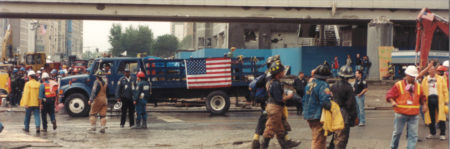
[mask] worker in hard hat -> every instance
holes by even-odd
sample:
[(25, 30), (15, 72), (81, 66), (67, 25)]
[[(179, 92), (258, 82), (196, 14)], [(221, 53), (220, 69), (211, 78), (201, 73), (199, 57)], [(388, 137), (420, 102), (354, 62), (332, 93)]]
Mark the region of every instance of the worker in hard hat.
[(39, 113), (41, 101), (39, 98), (39, 92), (40, 84), (37, 77), (35, 72), (32, 70), (28, 72), (29, 81), (25, 84), (23, 93), (22, 98), (20, 104), (23, 107), (25, 107), (25, 118), (24, 123), (25, 127), (24, 127), (23, 131), (28, 132), (29, 132), (29, 126), (31, 115), (32, 112), (34, 115), (35, 122), (36, 128), (36, 133), (40, 133), (40, 113)]
[[(393, 108), (395, 112), (394, 119), (394, 129), (391, 142), (391, 149), (397, 149), (399, 144), (401, 134), (405, 125), (408, 127), (407, 131), (407, 135), (408, 143), (407, 148), (414, 149), (418, 140), (418, 134), (420, 106), (425, 104), (426, 98), (423, 93), (424, 92), (421, 84), (414, 80), (419, 75), (418, 71), (416, 67), (411, 65), (406, 68), (405, 73), (406, 75), (404, 79), (395, 83), (395, 85), (387, 92), (386, 97), (386, 101), (391, 103)], [(423, 106), (423, 111), (427, 111), (427, 106)]]
[(105, 133), (106, 125), (106, 114), (108, 105), (107, 100), (108, 82), (105, 76), (106, 75), (102, 70), (98, 70), (95, 75), (96, 77), (96, 81), (95, 81), (92, 89), (91, 96), (88, 102), (89, 105), (91, 106), (90, 111), (90, 117), (89, 119), (92, 127), (88, 130), (92, 131), (96, 131), (96, 127), (97, 115), (100, 117), (101, 126), (100, 133)]
[(41, 114), (43, 127), (42, 131), (47, 133), (47, 113), (50, 117), (50, 119), (53, 126), (53, 130), (56, 130), (57, 126), (56, 124), (55, 113), (55, 104), (57, 96), (58, 84), (55, 80), (51, 80), (51, 79), (48, 73), (44, 72), (42, 75), (42, 82), (39, 91), (39, 99), (42, 101), (41, 106)]
[(446, 105), (448, 105), (448, 88), (444, 78), (436, 74), (436, 68), (433, 66), (428, 69), (428, 76), (424, 77), (422, 84), (424, 94), (427, 99), (425, 105), (427, 106), (424, 117), (425, 117), (425, 124), (429, 126), (430, 134), (425, 138), (430, 139), (435, 138), (436, 132), (436, 123), (438, 123), (440, 131), (440, 140), (445, 140), (445, 134), (446, 128), (445, 123), (446, 119), (446, 115), (444, 111)]
[(136, 120), (136, 126), (132, 128), (140, 128), (147, 129), (147, 117), (146, 106), (147, 100), (149, 100), (151, 93), (151, 86), (150, 82), (145, 79), (146, 77), (144, 72), (141, 71), (137, 73), (137, 85), (135, 90), (134, 91), (133, 102), (136, 106), (137, 119)]

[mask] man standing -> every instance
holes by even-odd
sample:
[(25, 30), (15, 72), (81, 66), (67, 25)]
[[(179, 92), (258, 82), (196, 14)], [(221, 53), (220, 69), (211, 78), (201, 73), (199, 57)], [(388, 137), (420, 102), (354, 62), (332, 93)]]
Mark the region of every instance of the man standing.
[(347, 54), (346, 65), (351, 66), (352, 65), (352, 61), (350, 55), (348, 55)]
[(303, 106), (303, 112), (304, 118), (308, 123), (311, 129), (312, 135), (312, 142), (311, 149), (324, 149), (326, 145), (326, 136), (324, 136), (324, 129), (321, 127), (323, 126), (320, 120), (322, 109), (323, 108), (330, 110), (331, 106), (330, 98), (331, 94), (328, 83), (327, 84), (326, 79), (331, 75), (329, 65), (327, 64), (322, 64), (317, 67), (314, 72), (314, 79), (310, 80), (310, 81), (305, 88), (305, 95), (302, 100)]
[(138, 79), (137, 87), (135, 91), (134, 92), (133, 98), (133, 102), (136, 106), (137, 117), (136, 122), (136, 127), (132, 127), (135, 128), (140, 128), (147, 129), (147, 117), (146, 106), (147, 102), (150, 98), (151, 92), (151, 86), (149, 82), (144, 78), (146, 78), (144, 72), (140, 71), (137, 75)]
[(365, 104), (365, 94), (368, 90), (367, 82), (366, 81), (362, 76), (363, 75), (361, 70), (357, 70), (355, 74), (356, 77), (354, 85), (354, 93), (356, 98), (357, 108), (358, 112), (357, 112), (359, 120), (359, 126), (365, 126), (366, 121), (365, 120), (365, 108), (364, 110)]
[(362, 61), (359, 53), (357, 53), (356, 56), (356, 68), (355, 66), (356, 71), (359, 70), (361, 70)]
[[(305, 77), (303, 72), (299, 72), (298, 76), (299, 77), (294, 80), (294, 84), (293, 85), (296, 90), (296, 92), (299, 96), (303, 98), (303, 97), (305, 93), (304, 94), (305, 87), (307, 83), (307, 81)], [(297, 105), (296, 103), (297, 109), (297, 115), (302, 115), (302, 110), (303, 112), (302, 106), (302, 102), (300, 101), (298, 101)]]
[(268, 104), (266, 109), (267, 113), (267, 120), (266, 125), (263, 136), (264, 136), (264, 140), (261, 149), (267, 149), (269, 145), (270, 140), (275, 136), (276, 136), (281, 148), (283, 149), (287, 149), (288, 145), (285, 139), (286, 129), (283, 123), (283, 111), (285, 104), (285, 102), (293, 97), (292, 93), (285, 94), (280, 80), (284, 75), (284, 66), (279, 61), (275, 61), (270, 68), (270, 72), (273, 79), (267, 84), (269, 100), (268, 98)]
[(423, 78), (422, 84), (424, 96), (427, 98), (426, 102), (424, 106), (429, 106), (424, 109), (429, 109), (424, 113), (425, 120), (425, 124), (429, 126), (430, 134), (425, 138), (432, 139), (436, 134), (436, 123), (437, 121), (440, 129), (440, 140), (446, 140), (445, 135), (446, 127), (445, 123), (446, 119), (446, 115), (444, 109), (447, 104), (448, 106), (448, 89), (446, 84), (446, 80), (442, 77), (436, 74), (435, 66), (432, 66), (428, 69), (429, 75)]
[(36, 129), (36, 133), (40, 133), (40, 117), (39, 110), (41, 101), (39, 98), (39, 93), (40, 83), (39, 83), (35, 72), (31, 70), (31, 71), (28, 72), (29, 80), (25, 85), (22, 97), (20, 104), (23, 107), (25, 107), (25, 113), (26, 111), (24, 123), (25, 127), (24, 127), (23, 131), (28, 132), (29, 132), (29, 126), (31, 115), (32, 111), (33, 112), (35, 120)]
[(120, 127), (123, 128), (125, 124), (127, 115), (128, 113), (130, 126), (131, 128), (134, 124), (134, 117), (135, 107), (133, 103), (133, 91), (135, 87), (135, 78), (130, 76), (130, 71), (127, 67), (125, 70), (125, 76), (121, 77), (118, 82), (118, 84), (116, 88), (115, 97), (117, 100), (117, 102), (122, 102), (121, 114), (121, 118)]
[(357, 116), (355, 96), (354, 97), (353, 87), (348, 83), (348, 79), (353, 78), (353, 72), (351, 66), (347, 65), (341, 67), (339, 74), (340, 78), (330, 89), (333, 94), (333, 99), (339, 106), (344, 120), (345, 126), (344, 124), (344, 129), (334, 132), (332, 140), (330, 143), (329, 149), (335, 149), (333, 148), (341, 149), (345, 149), (348, 142), (349, 137), (350, 133), (350, 127), (353, 127), (355, 125), (355, 121)]
[(108, 107), (107, 100), (107, 95), (108, 87), (107, 80), (105, 77), (105, 73), (100, 70), (96, 72), (96, 80), (92, 89), (92, 93), (90, 98), (88, 102), (89, 105), (91, 105), (90, 112), (90, 121), (92, 128), (88, 130), (92, 131), (96, 131), (96, 127), (97, 115), (98, 114), (100, 118), (101, 126), (100, 133), (105, 133), (106, 125), (106, 119), (107, 105)]
[(52, 80), (50, 80), (50, 75), (49, 77), (48, 73), (44, 72), (42, 75), (42, 82), (44, 82), (40, 85), (39, 94), (39, 98), (42, 102), (41, 107), (41, 113), (43, 128), (43, 132), (47, 132), (47, 113), (50, 117), (50, 119), (53, 125), (53, 130), (56, 130), (57, 126), (56, 124), (55, 113), (55, 105), (58, 87), (56, 81)]
[(12, 105), (14, 105), (19, 104), (22, 97), (23, 89), (24, 89), (25, 81), (23, 78), (24, 74), (24, 68), (20, 68), (22, 69), (12, 76), (11, 85), (11, 91), (12, 97), (10, 97), (12, 102), (11, 101)]
[(363, 78), (364, 80), (367, 79), (368, 74), (369, 76), (369, 72), (371, 65), (371, 63), (368, 57), (369, 56), (364, 56), (362, 61), (363, 73)]
[(339, 67), (338, 57), (336, 56), (335, 55), (334, 60), (332, 66), (332, 71), (334, 79), (335, 78), (337, 78), (337, 74)]
[[(394, 129), (392, 137), (391, 146), (392, 149), (397, 149), (404, 126), (407, 125), (407, 135), (408, 142), (407, 149), (414, 149), (416, 145), (418, 138), (418, 125), (420, 105), (424, 104), (426, 99), (423, 93), (423, 90), (421, 86), (415, 79), (418, 75), (418, 71), (416, 67), (411, 65), (406, 68), (405, 73), (406, 75), (404, 79), (395, 83), (395, 85), (387, 92), (386, 96), (386, 100), (391, 103), (393, 107), (395, 112), (394, 125)], [(427, 111), (426, 107), (425, 105), (423, 111)]]

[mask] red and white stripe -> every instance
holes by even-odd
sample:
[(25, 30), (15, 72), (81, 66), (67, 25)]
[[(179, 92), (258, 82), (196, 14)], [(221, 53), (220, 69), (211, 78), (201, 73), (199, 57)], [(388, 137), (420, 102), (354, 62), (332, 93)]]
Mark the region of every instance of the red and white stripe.
[(206, 59), (206, 74), (194, 75), (187, 75), (187, 85), (188, 89), (197, 88), (214, 88), (227, 87), (231, 86), (232, 81), (231, 76), (231, 59), (229, 58), (208, 58), (210, 59)]

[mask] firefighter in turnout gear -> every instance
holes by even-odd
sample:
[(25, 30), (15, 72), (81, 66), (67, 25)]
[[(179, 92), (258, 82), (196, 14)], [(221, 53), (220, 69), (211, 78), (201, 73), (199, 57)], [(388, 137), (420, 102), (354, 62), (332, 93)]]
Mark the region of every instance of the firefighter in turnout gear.
[(151, 93), (151, 84), (145, 79), (145, 75), (144, 72), (140, 71), (137, 75), (138, 79), (137, 84), (137, 86), (134, 92), (133, 100), (135, 100), (133, 102), (136, 106), (136, 111), (137, 115), (136, 124), (135, 129), (140, 128), (147, 129), (147, 116), (146, 107), (147, 101), (150, 97)]
[(55, 81), (50, 79), (50, 77), (48, 73), (44, 72), (42, 75), (43, 82), (40, 87), (39, 92), (39, 99), (42, 101), (41, 106), (41, 115), (43, 127), (43, 132), (47, 132), (47, 113), (50, 117), (51, 122), (53, 125), (53, 131), (57, 128), (55, 116), (55, 105), (58, 87), (58, 83)]
[(96, 126), (97, 116), (98, 114), (100, 118), (101, 126), (100, 133), (105, 133), (106, 125), (106, 119), (107, 105), (108, 107), (107, 101), (107, 97), (108, 85), (106, 75), (103, 71), (100, 70), (96, 72), (96, 80), (92, 89), (92, 93), (88, 103), (91, 106), (90, 111), (90, 118), (89, 118), (92, 128), (88, 130), (92, 131), (96, 131)]
[(116, 98), (118, 102), (122, 102), (121, 115), (121, 120), (120, 124), (121, 128), (123, 128), (125, 124), (127, 114), (128, 114), (130, 127), (134, 126), (134, 119), (135, 107), (133, 104), (133, 98), (132, 100), (133, 95), (133, 91), (135, 87), (135, 78), (131, 76), (130, 75), (130, 71), (127, 67), (125, 70), (125, 76), (121, 77), (118, 82), (118, 84), (116, 88), (115, 97)]
[(347, 145), (350, 133), (350, 127), (355, 126), (355, 122), (357, 118), (356, 102), (354, 93), (352, 85), (347, 80), (353, 77), (353, 72), (351, 66), (347, 65), (343, 65), (338, 73), (340, 79), (335, 84), (330, 87), (333, 96), (333, 100), (339, 105), (345, 125), (344, 124), (344, 129), (336, 131), (333, 135), (332, 140), (328, 149), (345, 149)]
[(282, 149), (287, 149), (288, 145), (285, 139), (286, 129), (283, 123), (283, 111), (285, 104), (285, 102), (293, 97), (293, 92), (285, 94), (280, 80), (284, 75), (284, 66), (278, 61), (273, 62), (270, 68), (270, 72), (273, 79), (267, 83), (268, 93), (269, 98), (268, 100), (268, 104), (266, 108), (268, 118), (266, 123), (266, 127), (263, 134), (264, 140), (263, 145), (260, 147), (264, 149), (268, 148), (270, 140), (275, 136), (276, 136), (279, 143)]

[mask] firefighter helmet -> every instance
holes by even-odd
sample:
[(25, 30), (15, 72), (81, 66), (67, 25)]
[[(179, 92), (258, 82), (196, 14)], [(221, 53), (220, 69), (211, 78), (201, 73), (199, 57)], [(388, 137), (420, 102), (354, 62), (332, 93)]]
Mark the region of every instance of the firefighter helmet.
[(98, 70), (95, 75), (95, 76), (100, 77), (107, 75), (101, 70)]
[(270, 70), (271, 75), (274, 76), (279, 73), (284, 72), (284, 68), (285, 69), (283, 65), (278, 61), (275, 62), (274, 61), (271, 65)]
[(338, 73), (339, 76), (345, 78), (349, 78), (353, 77), (354, 74), (352, 69), (351, 66), (345, 65), (341, 67), (339, 72)]
[(326, 61), (325, 63), (320, 65), (316, 68), (314, 73), (314, 77), (320, 79), (324, 79), (322, 80), (326, 79), (331, 76), (330, 67), (330, 66)]

